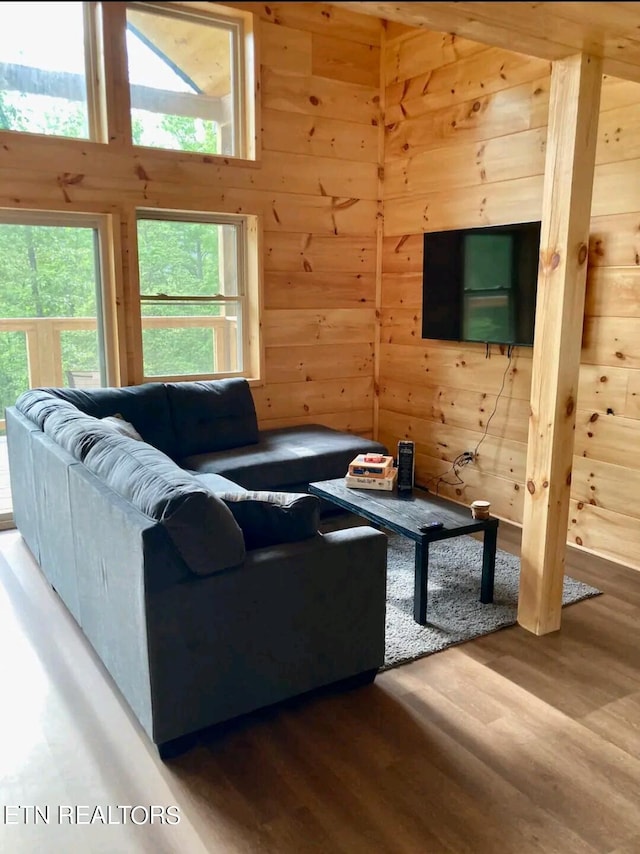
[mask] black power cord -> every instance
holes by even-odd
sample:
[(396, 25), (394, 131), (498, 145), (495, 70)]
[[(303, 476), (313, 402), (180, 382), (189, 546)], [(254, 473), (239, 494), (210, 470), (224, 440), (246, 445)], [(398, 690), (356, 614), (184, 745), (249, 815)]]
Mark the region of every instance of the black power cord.
[(472, 460), (475, 460), (480, 446), (487, 436), (490, 423), (496, 413), (501, 395), (503, 393), (507, 375), (512, 364), (514, 345), (508, 345), (507, 353), (508, 361), (505, 369), (503, 373), (501, 385), (495, 401), (494, 407), (485, 425), (484, 431), (473, 452)]

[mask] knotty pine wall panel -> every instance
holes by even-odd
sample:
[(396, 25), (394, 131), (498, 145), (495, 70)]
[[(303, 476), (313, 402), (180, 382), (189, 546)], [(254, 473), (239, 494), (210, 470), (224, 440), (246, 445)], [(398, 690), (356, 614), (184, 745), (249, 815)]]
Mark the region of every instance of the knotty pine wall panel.
[[(594, 268), (599, 267), (616, 268), (620, 267), (627, 268), (640, 266), (640, 211), (626, 214), (592, 217), (590, 231), (588, 280)], [(587, 298), (589, 287), (588, 283), (587, 288)]]
[(442, 189), (442, 173), (447, 174), (450, 188), (472, 187), (488, 183), (509, 181), (524, 177), (544, 174), (544, 159), (546, 140), (546, 128), (535, 128), (480, 142), (471, 142), (420, 152), (407, 159), (391, 160), (385, 167), (385, 202), (398, 198), (416, 198)]
[[(256, 214), (260, 217), (262, 256), (264, 363), (263, 385), (255, 388), (258, 413), (264, 427), (316, 420), (371, 435), (373, 431), (375, 312), (379, 221), (381, 209), (380, 173), (383, 130), (380, 103), (381, 21), (324, 3), (229, 4), (254, 13), (259, 61), (259, 157), (256, 163), (158, 149), (136, 148), (125, 141), (113, 144), (3, 133), (0, 146), (0, 206), (11, 207), (110, 212), (131, 224), (137, 207)], [(124, 273), (125, 296), (130, 306), (136, 307), (134, 278)], [(128, 347), (128, 360), (136, 359)]]
[(437, 69), (483, 50), (485, 46), (465, 39), (459, 39), (455, 34), (413, 29), (400, 38), (390, 38), (387, 30), (387, 43), (383, 58), (384, 66), (383, 71), (387, 85), (403, 82)]
[(264, 237), (264, 255), (263, 262), (266, 273), (272, 272), (309, 273), (317, 272), (322, 275), (338, 273), (371, 274), (376, 275), (376, 234), (362, 234), (357, 236), (267, 231)]
[(425, 381), (430, 386), (441, 386), (447, 389), (473, 391), (497, 395), (504, 383), (502, 395), (528, 401), (531, 383), (531, 357), (517, 350), (509, 363), (505, 353), (494, 347), (491, 351), (491, 355), (488, 359), (483, 345), (456, 344), (445, 342), (423, 342), (418, 340), (410, 344), (396, 343), (391, 340), (380, 344), (381, 380), (400, 381), (415, 384), (415, 392), (418, 396)]
[(262, 143), (264, 148), (282, 153), (309, 154), (313, 156), (334, 158), (342, 162), (356, 163), (377, 164), (379, 143), (379, 128), (377, 124), (359, 124), (301, 113), (284, 113), (280, 110), (262, 109)]
[(273, 3), (241, 2), (224, 2), (226, 6), (251, 12), (262, 22), (344, 40), (360, 45), (370, 45), (378, 47), (380, 43), (381, 24), (380, 19), (354, 12), (344, 8), (341, 4), (334, 5), (318, 2), (277, 2)]
[(591, 317), (637, 317), (638, 309), (638, 296), (640, 292), (640, 267), (592, 267), (589, 272), (586, 296), (585, 314)]
[(317, 344), (311, 347), (307, 343), (286, 348), (274, 346), (269, 352), (270, 378), (273, 383), (298, 382), (305, 382), (330, 379), (339, 375), (346, 377), (370, 377), (373, 371), (374, 357), (374, 346), (372, 342), (352, 343), (341, 343), (339, 347), (334, 344)]
[(416, 395), (414, 383), (396, 381), (380, 387), (379, 400), (381, 409), (437, 422), (459, 428), (483, 432), (488, 424), (488, 432), (498, 438), (503, 437), (522, 443), (527, 443), (528, 433), (529, 401), (510, 396), (499, 396), (476, 390), (426, 385), (424, 394)]
[(271, 190), (294, 183), (302, 192), (330, 207), (332, 220), (328, 233), (317, 219), (303, 214), (288, 221), (285, 227), (264, 214), (264, 264), (263, 325), (266, 385), (254, 391), (260, 423), (267, 426), (316, 421), (373, 435), (375, 311), (378, 214), (381, 208), (379, 184), (382, 129), (380, 106), (380, 42), (383, 24), (332, 6), (292, 3), (260, 6), (262, 57), (261, 79), (264, 161), (274, 158), (277, 165)]
[(499, 48), (487, 47), (463, 58), (430, 69), (410, 79), (386, 85), (385, 108), (385, 123), (393, 123), (408, 118), (416, 118), (434, 109), (449, 107), (454, 103), (469, 101), (527, 82), (535, 80), (550, 73), (550, 63), (545, 60), (505, 51)]
[(305, 288), (298, 287), (301, 275), (291, 271), (269, 271), (268, 276), (269, 283), (267, 309), (352, 308), (375, 307), (375, 273), (334, 272), (305, 272), (303, 281)]
[(626, 412), (631, 412), (629, 397), (630, 380), (633, 375), (625, 369), (618, 367), (608, 367), (597, 365), (588, 365), (582, 364), (579, 371), (578, 398), (581, 407), (588, 410), (592, 413), (613, 413), (623, 400)]
[(373, 409), (373, 384), (370, 377), (356, 378), (346, 377), (337, 381), (333, 378), (327, 380), (307, 381), (295, 383), (274, 383), (254, 389), (254, 396), (259, 419), (265, 423), (275, 419), (285, 420), (290, 417), (304, 417), (316, 422), (324, 423), (324, 416), (343, 413), (347, 418), (352, 411)]
[[(503, 348), (421, 339), (423, 232), (539, 219), (541, 210), (551, 66), (547, 61), (489, 48), (446, 35), (404, 33), (384, 46), (383, 65), (385, 79), (384, 222), (380, 307), (379, 438), (393, 447), (401, 437), (415, 440), (417, 481), (465, 505), (478, 498), (490, 499), (496, 514), (519, 523), (522, 518), (531, 374), (531, 349), (515, 347), (510, 364)], [(640, 494), (640, 368), (640, 106), (640, 85), (606, 76), (603, 82), (594, 184), (581, 369), (579, 379), (569, 540), (573, 544), (640, 569), (638, 523)], [(478, 447), (477, 462), (454, 471), (451, 464), (458, 454)]]
[(572, 499), (570, 503), (569, 528), (570, 535), (569, 540), (571, 544), (585, 549), (598, 555), (603, 555), (612, 560), (640, 570), (640, 526), (637, 519), (622, 512), (614, 512), (597, 505)]
[(539, 127), (545, 127), (547, 122), (550, 77), (547, 75), (527, 83), (487, 95), (481, 95), (472, 100), (453, 103), (438, 109), (434, 109), (413, 119), (406, 118), (394, 123), (386, 122), (385, 153), (387, 164), (393, 159), (406, 157), (408, 151), (415, 155), (442, 147), (448, 141), (458, 141), (475, 142)]

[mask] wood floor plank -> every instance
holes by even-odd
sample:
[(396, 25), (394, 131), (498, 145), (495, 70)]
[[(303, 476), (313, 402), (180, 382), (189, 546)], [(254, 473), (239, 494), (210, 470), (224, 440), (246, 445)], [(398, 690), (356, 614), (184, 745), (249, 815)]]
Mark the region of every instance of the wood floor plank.
[[(163, 764), (96, 656), (40, 572), (17, 532), (0, 532), (0, 807), (23, 805), (176, 805), (180, 824), (86, 826), (28, 821), (17, 825), (0, 817), (0, 852), (63, 854), (76, 851), (169, 854), (427, 854), (638, 854), (640, 845), (640, 574), (569, 548), (566, 572), (605, 591), (601, 596), (564, 608), (561, 632), (537, 638), (517, 625), (379, 674), (372, 686), (296, 699), (202, 734), (191, 751)], [(518, 554), (519, 529), (501, 524), (500, 546)]]

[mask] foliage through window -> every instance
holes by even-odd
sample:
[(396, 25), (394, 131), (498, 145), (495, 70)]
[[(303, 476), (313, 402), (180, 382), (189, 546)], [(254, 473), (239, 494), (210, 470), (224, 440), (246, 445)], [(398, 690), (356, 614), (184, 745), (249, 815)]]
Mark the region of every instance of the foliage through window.
[(248, 339), (246, 268), (246, 221), (239, 217), (199, 217), (177, 218), (152, 211), (138, 216), (138, 250), (142, 322), (144, 377), (229, 375), (246, 374), (248, 367), (247, 353)]
[(0, 376), (0, 412), (14, 403), (19, 394), (31, 387), (72, 385), (74, 372), (82, 372), (94, 378), (94, 385), (106, 384), (107, 377), (103, 321), (103, 307), (99, 225), (93, 217), (32, 214), (24, 213), (10, 222), (0, 213)]

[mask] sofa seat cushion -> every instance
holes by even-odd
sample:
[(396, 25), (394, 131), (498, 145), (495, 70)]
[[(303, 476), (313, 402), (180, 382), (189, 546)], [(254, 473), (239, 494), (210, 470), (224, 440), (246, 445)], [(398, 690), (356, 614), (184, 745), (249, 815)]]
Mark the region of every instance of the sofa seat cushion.
[(262, 491), (234, 491), (218, 494), (232, 512), (243, 533), (247, 549), (251, 549), (291, 542), (299, 541), (314, 536), (318, 531), (320, 516), (318, 499), (313, 495)]
[(243, 534), (227, 505), (198, 482), (194, 477), (178, 467), (171, 459), (146, 443), (111, 432), (96, 441), (83, 459), (85, 466), (109, 487), (130, 502), (141, 512), (164, 526), (189, 569), (199, 575), (206, 575), (242, 564), (246, 553)]
[(303, 425), (261, 431), (259, 440), (256, 444), (223, 451), (188, 456), (178, 461), (185, 469), (200, 473), (209, 472), (223, 475), (249, 490), (285, 490), (291, 486), (344, 476), (352, 459), (359, 453), (369, 452), (386, 453), (386, 448), (378, 442), (321, 425)]
[(167, 383), (166, 388), (177, 445), (181, 457), (212, 451), (218, 451), (256, 443), (258, 439), (258, 427), (254, 402), (248, 382), (241, 378), (228, 378), (214, 381)]

